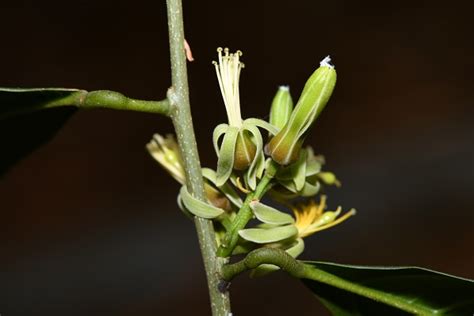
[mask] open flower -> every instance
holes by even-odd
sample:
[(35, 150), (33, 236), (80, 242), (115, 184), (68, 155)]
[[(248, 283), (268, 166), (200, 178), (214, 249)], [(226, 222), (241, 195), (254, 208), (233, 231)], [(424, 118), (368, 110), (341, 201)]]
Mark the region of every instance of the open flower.
[[(218, 155), (217, 178), (217, 185), (221, 186), (228, 180), (233, 170), (247, 171), (244, 179), (251, 188), (255, 188), (256, 184), (256, 178), (261, 176), (263, 169), (264, 156), (262, 151), (263, 145), (262, 137), (256, 123), (257, 119), (242, 120), (240, 107), (239, 84), (240, 73), (244, 66), (240, 59), (242, 52), (229, 53), (229, 49), (218, 48), (218, 62), (214, 61), (214, 64), (220, 89), (226, 109), (228, 120), (228, 124), (221, 124), (216, 127), (213, 134), (213, 141), (216, 152)], [(219, 146), (219, 140), (223, 136), (221, 144)]]
[(154, 134), (152, 139), (146, 146), (148, 151), (157, 162), (177, 181), (184, 186), (186, 180), (185, 173), (178, 145), (173, 135), (168, 134), (165, 138), (159, 134)]
[(306, 204), (300, 204), (292, 207), (296, 221), (295, 225), (298, 230), (298, 237), (303, 238), (311, 235), (315, 233), (332, 227), (344, 221), (350, 217), (356, 214), (356, 210), (352, 209), (348, 212), (338, 218), (342, 210), (340, 206), (334, 211), (325, 211), (326, 205), (326, 196), (321, 196), (319, 204), (312, 200), (311, 200)]
[[(306, 203), (291, 206), (294, 214), (294, 218), (290, 215), (256, 201), (253, 201), (250, 205), (255, 217), (263, 223), (254, 228), (250, 228), (239, 231), (242, 240), (239, 251), (243, 253), (247, 252), (259, 246), (264, 247), (278, 248), (285, 251), (294, 258), (298, 257), (304, 250), (305, 246), (303, 239), (315, 233), (332, 227), (344, 221), (356, 213), (355, 209), (352, 209), (341, 217), (337, 217), (341, 214), (341, 206), (334, 211), (325, 211), (326, 205), (326, 196), (321, 196), (320, 202), (317, 204), (314, 200), (310, 200)], [(263, 264), (252, 271), (253, 276), (263, 275), (272, 271), (278, 270), (277, 266), (267, 264)]]

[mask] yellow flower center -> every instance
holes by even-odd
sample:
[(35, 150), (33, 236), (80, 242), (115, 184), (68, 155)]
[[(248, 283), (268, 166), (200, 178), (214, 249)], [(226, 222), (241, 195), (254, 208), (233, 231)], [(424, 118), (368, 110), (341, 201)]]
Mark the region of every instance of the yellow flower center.
[(312, 200), (311, 200), (306, 204), (301, 204), (292, 208), (296, 219), (295, 225), (297, 228), (299, 237), (303, 238), (313, 234), (318, 231), (326, 229), (336, 225), (344, 221), (355, 214), (357, 210), (352, 209), (348, 212), (339, 218), (337, 218), (342, 210), (340, 206), (334, 211), (324, 211), (326, 207), (326, 196), (321, 196), (319, 204)]

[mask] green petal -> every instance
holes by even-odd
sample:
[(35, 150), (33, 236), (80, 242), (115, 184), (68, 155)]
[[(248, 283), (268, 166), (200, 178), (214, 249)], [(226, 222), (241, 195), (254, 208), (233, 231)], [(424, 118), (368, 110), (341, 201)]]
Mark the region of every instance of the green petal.
[(257, 201), (250, 202), (250, 206), (254, 213), (257, 218), (261, 221), (268, 224), (280, 225), (291, 224), (295, 222), (292, 216), (288, 214), (266, 205)]
[(257, 177), (257, 172), (261, 167), (257, 165), (265, 163), (261, 158), (261, 153), (263, 149), (263, 140), (260, 132), (257, 127), (248, 124), (242, 127), (242, 128), (250, 132), (257, 147), (256, 150), (256, 155), (246, 174), (246, 179), (249, 186), (254, 191), (256, 187)]
[(217, 168), (216, 185), (221, 186), (227, 181), (233, 169), (234, 156), (236, 143), (238, 134), (238, 128), (230, 126), (227, 130), (224, 136), (224, 138), (219, 151), (219, 155)]
[(306, 177), (314, 175), (320, 172), (322, 167), (322, 164), (318, 161), (314, 159), (307, 159), (306, 166)]
[(296, 190), (298, 191), (302, 190), (305, 183), (306, 177), (306, 151), (302, 151), (298, 160), (295, 164), (293, 168), (294, 168), (294, 174), (293, 181), (295, 185)]
[(319, 182), (317, 182), (314, 184), (308, 183), (310, 182), (305, 182), (305, 184), (300, 194), (303, 197), (310, 197), (316, 195), (320, 190), (321, 186)]
[[(218, 190), (224, 194), (234, 205), (240, 208), (241, 207), (243, 203), (240, 197), (234, 189), (227, 183), (225, 183), (225, 184), (219, 187), (218, 186)], [(203, 177), (210, 181), (210, 182), (216, 186), (217, 175), (215, 171), (209, 168), (202, 168), (202, 171)]]
[(186, 217), (190, 218), (192, 220), (194, 217), (194, 215), (187, 210), (183, 203), (182, 199), (181, 194), (178, 194), (177, 199), (177, 204), (180, 210), (184, 213)]
[[(293, 193), (297, 193), (296, 187), (294, 182), (291, 180), (286, 180), (284, 181), (280, 181), (279, 183), (288, 190)], [(303, 188), (304, 190), (304, 187)]]
[(229, 128), (229, 124), (223, 124), (225, 123), (217, 125), (213, 132), (213, 143), (216, 154), (219, 155), (219, 144), (218, 144), (220, 137), (226, 133)]
[(250, 119), (246, 119), (243, 123), (244, 126), (250, 125), (252, 126), (256, 126), (262, 128), (266, 130), (270, 133), (274, 135), (276, 135), (279, 131), (279, 129), (271, 124), (263, 120), (255, 118), (248, 118)]
[(224, 210), (213, 206), (197, 199), (192, 196), (187, 190), (185, 186), (181, 186), (180, 193), (182, 201), (187, 210), (196, 216), (208, 219), (212, 219), (224, 214)]
[(268, 229), (254, 228), (244, 229), (239, 231), (239, 235), (246, 240), (256, 243), (261, 244), (271, 243), (279, 241), (295, 236), (298, 232), (297, 228), (293, 225), (287, 225)]
[(298, 257), (304, 250), (304, 242), (302, 238), (297, 238), (296, 240), (296, 244), (285, 250), (285, 251), (289, 254), (294, 258)]

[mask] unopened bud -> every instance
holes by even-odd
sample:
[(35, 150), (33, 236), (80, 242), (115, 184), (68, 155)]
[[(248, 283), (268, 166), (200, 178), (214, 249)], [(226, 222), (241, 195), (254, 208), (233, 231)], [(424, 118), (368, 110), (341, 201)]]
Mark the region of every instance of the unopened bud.
[(288, 86), (280, 86), (272, 102), (270, 113), (270, 124), (276, 127), (280, 130), (285, 126), (289, 119), (293, 110), (293, 101)]
[(287, 165), (295, 162), (298, 158), (300, 149), (306, 133), (324, 108), (328, 101), (334, 89), (336, 81), (336, 72), (333, 66), (329, 63), (331, 58), (327, 57), (320, 63), (320, 66), (311, 76), (306, 83), (302, 93), (294, 110), (288, 122), (275, 137), (273, 137), (266, 147), (266, 153), (271, 156), (273, 160), (282, 165)]
[(338, 187), (340, 187), (341, 183), (339, 181), (336, 177), (334, 173), (330, 172), (319, 172), (317, 175), (318, 178), (322, 180), (325, 184), (330, 185), (334, 185)]

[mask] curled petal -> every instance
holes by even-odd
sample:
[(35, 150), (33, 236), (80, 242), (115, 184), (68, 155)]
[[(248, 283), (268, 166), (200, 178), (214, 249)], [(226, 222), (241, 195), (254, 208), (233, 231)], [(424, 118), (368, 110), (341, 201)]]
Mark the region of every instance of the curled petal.
[(225, 133), (223, 141), (219, 150), (218, 164), (217, 166), (216, 185), (221, 187), (228, 179), (233, 169), (234, 161), (235, 149), (238, 133), (238, 128), (230, 126)]

